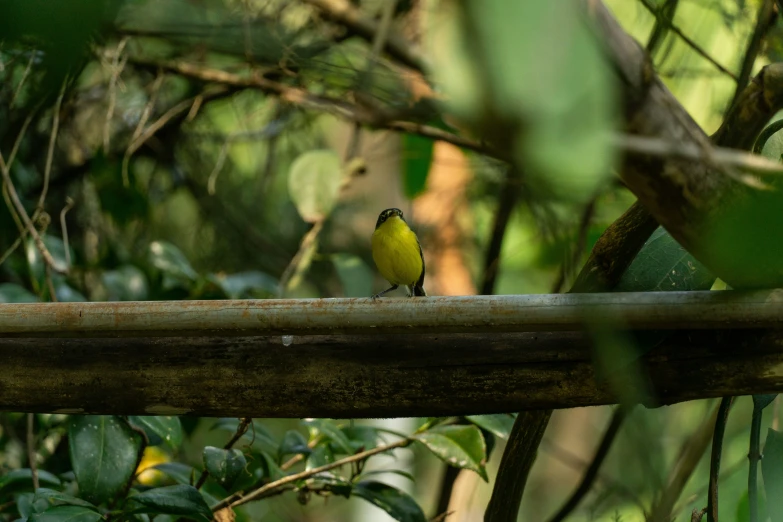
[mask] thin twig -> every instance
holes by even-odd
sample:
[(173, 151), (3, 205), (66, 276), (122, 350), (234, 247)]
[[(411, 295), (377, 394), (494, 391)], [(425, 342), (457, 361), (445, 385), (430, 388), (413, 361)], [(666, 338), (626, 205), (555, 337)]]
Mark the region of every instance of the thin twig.
[[(376, 36), (380, 29), (377, 23), (364, 17), (359, 9), (358, 9), (347, 0), (303, 0), (307, 3), (317, 7), (325, 18), (343, 26), (351, 32), (368, 41), (375, 41)], [(424, 72), (426, 68), (424, 59), (419, 53), (412, 49), (410, 44), (402, 36), (395, 34), (390, 34), (384, 41), (383, 49), (392, 57), (401, 63), (419, 72)]]
[(36, 451), (34, 425), (34, 413), (27, 413), (27, 432), (26, 437), (28, 460), (31, 472), (32, 482), (34, 491), (37, 491), (40, 487), (36, 457)]
[(672, 520), (674, 516), (675, 504), (682, 493), (684, 488), (709, 445), (718, 414), (718, 407), (715, 407), (711, 415), (706, 417), (696, 431), (683, 442), (674, 465), (671, 470), (664, 489), (651, 508), (648, 522), (662, 522)]
[(6, 189), (15, 210), (24, 224), (28, 232), (32, 237), (34, 242), (46, 264), (54, 271), (62, 274), (67, 273), (67, 268), (59, 267), (51, 254), (48, 250), (25, 209), (20, 199), (11, 179), (9, 169), (1, 153), (0, 154), (0, 169)]
[(566, 519), (579, 504), (584, 497), (591, 489), (598, 475), (599, 470), (609, 452), (620, 429), (630, 410), (630, 409), (623, 406), (617, 406), (614, 411), (610, 422), (591, 462), (584, 474), (582, 479), (579, 485), (559, 511), (550, 519), (550, 522), (559, 522)]
[[(383, 5), (382, 18), (379, 27), (374, 37), (372, 46), (365, 71), (358, 76), (356, 91), (369, 90), (371, 86), (372, 76), (372, 72), (378, 60), (381, 50), (385, 43), (389, 33), (393, 19), (397, 0), (387, 0)], [(357, 121), (354, 125), (346, 154), (345, 161), (347, 163), (358, 155), (361, 139), (361, 131), (362, 125)]]
[(36, 210), (43, 211), (45, 201), (48, 191), (49, 184), (52, 165), (56, 140), (58, 135), (60, 119), (60, 111), (67, 84), (67, 78), (63, 84), (53, 109), (52, 124), (44, 172), (44, 176), (43, 187), (38, 202)]
[[(224, 447), (225, 451), (231, 449), (234, 445), (247, 431), (252, 422), (252, 418), (246, 417), (241, 419), (236, 431), (233, 436), (229, 440)], [(204, 468), (195, 486), (196, 489), (200, 489), (206, 481), (209, 475), (209, 471)]]
[(730, 103), (727, 108), (727, 111), (736, 104), (748, 83), (757, 57), (761, 49), (764, 38), (771, 28), (777, 17), (775, 11), (775, 7), (774, 0), (763, 0), (758, 10), (756, 23), (744, 55), (742, 65), (734, 94)]
[(707, 512), (708, 522), (718, 522), (718, 489), (720, 468), (724, 435), (730, 409), (733, 403), (733, 397), (723, 397), (721, 401), (716, 419), (714, 432), (710, 465), (710, 471)]
[(386, 452), (393, 449), (405, 447), (412, 443), (414, 439), (410, 438), (405, 438), (395, 442), (384, 445), (346, 457), (325, 465), (290, 475), (264, 485), (246, 494), (239, 492), (225, 499), (212, 507), (212, 511), (214, 512), (226, 507), (230, 507), (234, 508), (249, 502), (263, 497), (274, 490), (286, 485), (345, 465), (364, 460), (374, 455)]
[(149, 439), (144, 430), (127, 421), (127, 418), (125, 422), (128, 428), (140, 437), (140, 442), (135, 465), (123, 489), (123, 493), (115, 497), (109, 504), (109, 509), (112, 510), (115, 504), (122, 499), (126, 498), (131, 488), (133, 483), (137, 476), (137, 471), (142, 462), (145, 450), (149, 445)]
[(123, 55), (123, 51), (128, 41), (128, 37), (123, 37), (119, 43), (115, 51), (113, 59), (111, 75), (108, 88), (108, 102), (107, 113), (105, 119), (103, 133), (103, 146), (105, 154), (109, 154), (111, 131), (111, 123), (113, 119), (116, 103), (116, 92), (119, 76), (127, 63), (128, 55)]
[(147, 121), (151, 115), (157, 100), (157, 96), (163, 81), (165, 75), (161, 70), (152, 84), (150, 96), (147, 103), (144, 108), (138, 123), (130, 140), (130, 144), (123, 159), (122, 166), (122, 172), (123, 186), (129, 188), (129, 178), (128, 169), (130, 157), (136, 149), (133, 146), (139, 138), (143, 135)]
[(594, 212), (596, 199), (594, 197), (585, 207), (581, 216), (579, 226), (577, 233), (577, 242), (570, 259), (562, 263), (557, 279), (553, 285), (551, 293), (557, 293), (561, 292), (566, 281), (573, 272), (583, 255), (587, 241), (587, 236)]
[(498, 196), (498, 207), (495, 215), (491, 237), (485, 256), (483, 279), (481, 290), (481, 295), (493, 295), (495, 286), (499, 271), (500, 255), (508, 223), (519, 199), (521, 188), (521, 177), (518, 171), (514, 166), (510, 166), (507, 171)]
[(75, 203), (73, 199), (69, 197), (66, 197), (66, 204), (60, 212), (60, 223), (62, 232), (66, 265), (70, 267), (71, 261), (68, 232), (66, 220), (66, 213), (73, 207)]
[(461, 148), (503, 159), (502, 154), (484, 143), (475, 141), (432, 126), (408, 121), (395, 120), (391, 114), (383, 114), (368, 108), (366, 104), (358, 105), (342, 99), (313, 94), (305, 89), (284, 84), (257, 75), (243, 76), (216, 69), (211, 69), (184, 62), (146, 60), (138, 58), (133, 58), (128, 61), (137, 66), (167, 70), (180, 75), (237, 88), (250, 88), (278, 96), (281, 101), (302, 109), (326, 112), (349, 121), (358, 122), (369, 127), (411, 133), (435, 140), (449, 142)]
[(19, 94), (31, 71), (33, 63), (34, 63), (36, 54), (36, 50), (32, 49), (34, 50), (30, 50), (30, 57), (20, 80), (13, 94), (8, 107), (12, 108)]
[(724, 74), (730, 77), (736, 81), (738, 81), (737, 76), (732, 72), (723, 66), (714, 59), (694, 41), (690, 38), (681, 30), (663, 16), (657, 7), (651, 4), (649, 0), (639, 0), (645, 8), (658, 19), (662, 20), (667, 24), (671, 31), (678, 35), (682, 40), (696, 52), (708, 61), (720, 71)]

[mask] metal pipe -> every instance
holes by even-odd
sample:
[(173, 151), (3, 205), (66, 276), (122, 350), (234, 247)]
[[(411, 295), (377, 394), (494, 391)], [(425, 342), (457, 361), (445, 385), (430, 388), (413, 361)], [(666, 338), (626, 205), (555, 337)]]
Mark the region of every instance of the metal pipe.
[(331, 299), (126, 302), (0, 304), (0, 337), (85, 337), (151, 335), (159, 336), (206, 335), (283, 335), (401, 333), (580, 331), (596, 324), (637, 329), (683, 329), (770, 328), (783, 327), (783, 290), (760, 291), (605, 293), (488, 296), (435, 297), (404, 299)]

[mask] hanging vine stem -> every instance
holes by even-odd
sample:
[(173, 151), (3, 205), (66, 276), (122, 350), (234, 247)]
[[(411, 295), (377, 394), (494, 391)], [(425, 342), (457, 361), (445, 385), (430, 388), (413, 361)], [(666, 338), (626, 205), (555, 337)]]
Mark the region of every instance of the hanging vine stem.
[(732, 405), (734, 397), (724, 397), (721, 401), (719, 408), (714, 431), (710, 465), (710, 473), (707, 511), (708, 522), (718, 522), (718, 485), (723, 443), (724, 435), (729, 413)]
[(763, 409), (771, 403), (777, 396), (777, 394), (770, 394), (766, 395), (753, 395), (753, 408), (748, 459), (749, 460), (748, 495), (749, 505), (749, 522), (758, 522), (759, 518), (758, 509), (758, 465), (762, 457), (760, 449), (760, 437)]

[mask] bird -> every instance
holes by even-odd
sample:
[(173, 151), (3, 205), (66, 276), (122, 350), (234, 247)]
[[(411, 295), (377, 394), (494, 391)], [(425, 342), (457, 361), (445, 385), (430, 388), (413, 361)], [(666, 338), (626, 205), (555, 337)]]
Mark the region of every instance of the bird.
[(384, 291), (374, 295), (373, 299), (378, 298), (402, 285), (406, 287), (409, 297), (427, 295), (423, 285), (425, 274), (425, 264), (421, 247), (417, 237), (404, 219), (402, 211), (396, 208), (389, 208), (381, 212), (378, 218), (371, 242), (371, 247), (373, 259), (380, 273), (392, 286)]

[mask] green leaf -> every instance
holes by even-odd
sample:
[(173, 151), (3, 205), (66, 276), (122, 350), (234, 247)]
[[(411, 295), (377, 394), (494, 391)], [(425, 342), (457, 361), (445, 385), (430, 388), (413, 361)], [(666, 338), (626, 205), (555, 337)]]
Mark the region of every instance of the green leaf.
[(343, 288), (343, 293), (345, 297), (366, 297), (372, 294), (372, 286), (374, 277), (372, 271), (362, 259), (357, 256), (346, 254), (333, 254), (331, 258)]
[[(7, 472), (0, 479), (0, 499), (10, 494), (22, 491), (32, 491), (32, 472), (28, 467)], [(39, 484), (42, 486), (60, 486), (61, 482), (56, 476), (47, 471), (39, 469), (38, 472)]]
[(81, 496), (97, 504), (113, 497), (121, 491), (135, 470), (136, 464), (141, 443), (141, 437), (131, 429), (122, 418), (114, 416), (87, 416), (72, 416), (68, 432), (71, 463), (78, 483)]
[(128, 419), (131, 424), (144, 430), (149, 440), (149, 446), (155, 446), (165, 442), (173, 448), (177, 448), (182, 444), (183, 436), (181, 421), (178, 417), (172, 416), (130, 416)]
[(194, 475), (194, 468), (185, 464), (177, 462), (165, 462), (156, 465), (151, 468), (159, 471), (165, 474), (179, 484), (191, 485), (191, 479)]
[(104, 520), (103, 516), (92, 509), (87, 507), (68, 505), (64, 505), (52, 508), (42, 513), (34, 513), (28, 518), (29, 522), (94, 522)]
[(206, 446), (203, 451), (203, 461), (206, 469), (214, 479), (216, 479), (221, 486), (230, 489), (247, 464), (247, 460), (241, 450), (235, 449), (226, 449), (209, 446)]
[(335, 460), (334, 454), (328, 445), (318, 445), (308, 454), (306, 462), (306, 470), (311, 470), (334, 462)]
[(415, 435), (415, 438), (442, 460), (452, 466), (477, 472), (484, 480), (488, 481), (485, 465), (486, 461), (486, 445), (482, 433), (475, 425), (449, 425), (447, 426), (438, 426), (420, 434)]
[(281, 458), (287, 455), (305, 454), (309, 454), (311, 451), (304, 436), (298, 431), (294, 430), (288, 430), (285, 434), (278, 450), (278, 454)]
[(507, 439), (513, 426), (517, 414), (492, 414), (488, 415), (467, 416), (466, 419), (502, 439)]
[(195, 487), (187, 485), (176, 485), (150, 489), (144, 492), (129, 496), (128, 500), (131, 507), (131, 513), (168, 514), (192, 517), (198, 520), (208, 521), (212, 519), (212, 512), (201, 494)]
[[(54, 284), (56, 297), (59, 302), (86, 302), (87, 300), (85, 296), (66, 283), (61, 281)], [(53, 275), (53, 281), (55, 278)], [(62, 279), (61, 275), (59, 279)]]
[(56, 506), (61, 506), (66, 505), (77, 506), (97, 511), (97, 507), (86, 501), (76, 497), (48, 488), (39, 488), (35, 493), (32, 499), (31, 508), (34, 513), (42, 513), (47, 511)]
[(771, 518), (772, 522), (779, 522), (783, 521), (783, 433), (777, 431), (770, 428), (768, 431), (761, 461), (762, 475), (766, 496), (768, 511)]
[[(273, 436), (261, 421), (254, 419), (248, 429), (242, 436), (243, 439), (251, 443), (255, 447), (260, 447), (273, 454), (278, 448), (278, 444)], [(210, 429), (212, 430), (219, 429), (236, 433), (240, 422), (237, 418), (220, 418)]]
[(278, 280), (268, 274), (258, 271), (246, 271), (230, 275), (222, 275), (210, 274), (209, 279), (222, 289), (226, 296), (231, 299), (254, 298), (268, 298), (276, 295), (278, 288)]
[(646, 242), (623, 275), (614, 291), (622, 292), (645, 291), (668, 291), (709, 290), (717, 277), (698, 261), (673, 239), (662, 227), (658, 227)]
[(401, 522), (426, 522), (426, 518), (421, 508), (411, 496), (393, 487), (380, 482), (368, 481), (361, 481), (353, 486), (352, 494), (364, 499), (374, 505), (382, 509), (386, 512), (393, 518)]
[(434, 82), (442, 86), (450, 111), (464, 121), (478, 125), (482, 136), (494, 136), (512, 154), (516, 164), (525, 174), (526, 189), (534, 200), (549, 198), (563, 201), (586, 202), (608, 181), (615, 153), (608, 139), (616, 113), (614, 77), (582, 9), (575, 8), (573, 2), (554, 1), (510, 2), (506, 0), (487, 0), (480, 2), (461, 2), (446, 6), (435, 16), (427, 34), (432, 41)]
[[(45, 263), (42, 256), (33, 239), (29, 237), (25, 242), (25, 252), (31, 276), (37, 281), (39, 285), (43, 285), (45, 278)], [(70, 265), (67, 261), (65, 253), (65, 245), (61, 239), (52, 235), (44, 234), (41, 238), (46, 248), (52, 256), (55, 266), (58, 271), (64, 271), (69, 269)], [(72, 260), (74, 256), (72, 248), (69, 255)]]
[(368, 450), (376, 447), (379, 437), (379, 433), (377, 428), (372, 426), (350, 425), (341, 427), (341, 431), (345, 434), (355, 452)]
[(773, 402), (777, 395), (778, 394), (762, 394), (758, 395), (754, 395), (753, 398), (754, 408), (763, 409)]
[(124, 265), (114, 270), (106, 271), (101, 274), (103, 284), (107, 291), (107, 301), (140, 301), (148, 299), (149, 295), (149, 291), (147, 279), (143, 271), (137, 267), (132, 265)]
[(0, 286), (0, 303), (32, 303), (40, 301), (37, 296), (20, 285), (12, 283), (2, 283)]
[(150, 244), (148, 256), (150, 263), (164, 274), (164, 288), (169, 289), (179, 286), (188, 287), (188, 285), (197, 279), (197, 274), (181, 251), (175, 246), (170, 243), (163, 241), (155, 241)]
[(343, 177), (343, 172), (340, 159), (336, 152), (330, 149), (308, 151), (299, 156), (291, 165), (288, 178), (288, 187), (290, 196), (303, 220), (312, 223), (320, 220), (329, 215), (337, 200), (339, 190)]
[(309, 428), (311, 440), (319, 435), (323, 435), (327, 439), (334, 443), (338, 449), (347, 454), (353, 454), (354, 452), (349, 440), (343, 431), (332, 421), (325, 419), (309, 419), (302, 422)]
[(412, 199), (422, 193), (425, 189), (428, 175), (433, 158), (434, 144), (433, 140), (416, 135), (410, 134), (403, 134), (401, 138), (402, 152), (401, 151), (404, 193), (407, 198)]

